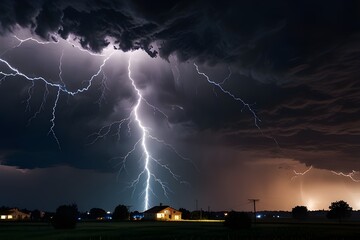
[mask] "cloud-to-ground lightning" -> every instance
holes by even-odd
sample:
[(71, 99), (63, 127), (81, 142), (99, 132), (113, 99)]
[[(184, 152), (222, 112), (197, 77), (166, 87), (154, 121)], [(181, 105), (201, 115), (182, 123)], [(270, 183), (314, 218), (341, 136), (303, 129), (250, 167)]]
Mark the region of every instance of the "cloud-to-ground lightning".
[(131, 130), (131, 123), (135, 123), (136, 127), (140, 130), (140, 136), (131, 149), (122, 157), (116, 157), (112, 159), (121, 159), (119, 174), (123, 170), (127, 173), (126, 166), (127, 162), (131, 155), (140, 150), (142, 157), (141, 157), (143, 164), (142, 169), (135, 179), (129, 183), (129, 187), (133, 189), (132, 194), (133, 195), (138, 185), (144, 178), (144, 189), (142, 193), (144, 196), (144, 210), (148, 209), (150, 205), (150, 194), (156, 195), (152, 187), (152, 182), (158, 184), (161, 188), (165, 197), (169, 198), (168, 193), (172, 192), (168, 184), (157, 177), (152, 169), (154, 164), (163, 169), (176, 181), (182, 184), (189, 184), (180, 178), (167, 164), (163, 164), (160, 159), (155, 158), (151, 153), (149, 149), (149, 144), (155, 142), (168, 148), (178, 157), (191, 163), (196, 170), (197, 168), (190, 159), (183, 156), (170, 144), (159, 138), (151, 134), (151, 129), (145, 125), (144, 121), (141, 117), (140, 108), (145, 107), (153, 109), (154, 113), (158, 113), (168, 121), (168, 115), (160, 109), (156, 107), (146, 100), (142, 94), (140, 89), (137, 87), (136, 82), (132, 75), (131, 66), (131, 55), (128, 61), (127, 72), (128, 70), (128, 78), (135, 93), (136, 97), (136, 101), (129, 115), (122, 119), (113, 122), (101, 128), (96, 132), (89, 136), (92, 140), (89, 144), (93, 144), (98, 141), (105, 138), (113, 132), (115, 132), (115, 136), (120, 140), (121, 128), (126, 125), (130, 134)]
[[(133, 187), (133, 193), (142, 179), (145, 178), (144, 191), (143, 189), (144, 199), (144, 211), (149, 208), (151, 193), (156, 195), (151, 185), (154, 183), (158, 184), (167, 198), (171, 190), (167, 183), (163, 181), (156, 175), (152, 169), (156, 166), (161, 168), (169, 174), (173, 179), (182, 184), (187, 182), (182, 180), (169, 166), (153, 156), (149, 150), (149, 142), (156, 142), (168, 148), (176, 155), (180, 158), (190, 162), (196, 167), (191, 160), (181, 155), (172, 145), (167, 143), (163, 140), (150, 134), (150, 129), (148, 129), (141, 118), (140, 109), (144, 106), (154, 110), (154, 114), (158, 113), (168, 120), (168, 117), (165, 112), (148, 102), (142, 95), (140, 89), (137, 88), (136, 83), (132, 76), (131, 69), (131, 58), (129, 58), (128, 65), (128, 78), (133, 88), (137, 98), (137, 101), (128, 117), (114, 122), (108, 125), (103, 127), (97, 132), (90, 136), (94, 138), (90, 145), (104, 138), (114, 130), (114, 128), (119, 141), (121, 128), (126, 125), (130, 134), (130, 124), (135, 123), (137, 128), (141, 131), (141, 136), (130, 151), (122, 158), (122, 169), (126, 170), (125, 166), (128, 158), (136, 151), (140, 150), (142, 153), (143, 167), (136, 179), (130, 183), (130, 187)], [(69, 96), (74, 96), (88, 91), (92, 86), (95, 79), (101, 80), (101, 95), (97, 103), (100, 106), (105, 97), (105, 91), (108, 90), (106, 83), (107, 78), (105, 73), (104, 68), (108, 61), (117, 50), (105, 55), (92, 53), (84, 49), (74, 46), (70, 41), (66, 40), (66, 43), (72, 44), (75, 48), (86, 52), (93, 56), (95, 55), (102, 57), (102, 62), (95, 73), (89, 78), (83, 81), (81, 86), (74, 90), (70, 90), (66, 85), (66, 79), (63, 79), (63, 60), (65, 53), (63, 49), (59, 57), (58, 74), (58, 80), (54, 81), (41, 76), (31, 76), (17, 68), (4, 58), (0, 56), (0, 66), (1, 64), (0, 77), (1, 81), (8, 78), (19, 77), (32, 82), (28, 90), (28, 96), (26, 100), (27, 105), (26, 109), (30, 111), (30, 103), (34, 87), (40, 83), (44, 85), (44, 92), (41, 104), (36, 111), (28, 121), (28, 125), (37, 117), (40, 112), (44, 110), (50, 91), (56, 93), (51, 108), (51, 116), (49, 120), (50, 124), (48, 133), (53, 137), (60, 150), (61, 148), (60, 140), (56, 134), (56, 111), (60, 100), (63, 93)], [(31, 37), (24, 39), (14, 36), (19, 43), (9, 50), (21, 47), (25, 42), (32, 42), (39, 45), (54, 44), (59, 45), (60, 41), (54, 42), (43, 42)]]
[(137, 100), (136, 104), (133, 109), (131, 114), (133, 115), (138, 127), (141, 131), (141, 136), (139, 140), (135, 143), (133, 148), (123, 157), (125, 165), (127, 159), (135, 150), (140, 143), (142, 151), (143, 152), (144, 164), (143, 170), (140, 172), (138, 176), (130, 185), (135, 191), (136, 185), (140, 183), (140, 178), (145, 174), (145, 188), (143, 192), (144, 194), (144, 210), (149, 209), (150, 199), (149, 193), (151, 192), (155, 194), (151, 187), (151, 179), (155, 182), (159, 184), (162, 189), (165, 196), (168, 197), (168, 191), (171, 191), (167, 184), (164, 182), (153, 173), (151, 169), (151, 162), (156, 164), (167, 171), (175, 180), (181, 183), (187, 183), (184, 181), (180, 181), (180, 177), (172, 171), (168, 165), (161, 163), (159, 159), (157, 159), (151, 155), (148, 146), (148, 141), (153, 140), (159, 143), (168, 147), (177, 155), (181, 158), (188, 160), (188, 159), (179, 154), (172, 145), (168, 144), (164, 141), (156, 137), (151, 135), (148, 129), (144, 124), (140, 116), (139, 109), (143, 103), (163, 115), (167, 119), (168, 119), (167, 115), (162, 111), (151, 104), (142, 96), (141, 91), (137, 87), (135, 81), (132, 76), (131, 67), (131, 56), (128, 61), (128, 77), (135, 92), (137, 96)]
[(135, 119), (138, 124), (138, 126), (141, 130), (141, 146), (145, 155), (144, 168), (142, 172), (140, 173), (139, 178), (142, 174), (146, 174), (145, 199), (144, 206), (144, 210), (147, 210), (149, 207), (149, 196), (150, 182), (151, 172), (149, 166), (149, 161), (151, 156), (150, 156), (146, 142), (148, 133), (148, 131), (143, 124), (139, 116), (139, 108), (143, 98), (139, 90), (136, 86), (134, 81), (131, 75), (131, 58), (129, 58), (128, 65), (128, 77), (130, 80), (134, 89), (136, 92), (138, 99), (136, 104), (134, 108), (134, 111)]
[(136, 128), (140, 130), (140, 136), (133, 146), (124, 156), (111, 158), (114, 160), (120, 160), (120, 165), (119, 174), (123, 171), (127, 172), (126, 164), (131, 155), (140, 150), (142, 156), (141, 159), (143, 163), (143, 166), (136, 178), (131, 182), (129, 183), (129, 187), (133, 189), (132, 194), (133, 195), (138, 186), (144, 178), (144, 189), (141, 194), (144, 195), (144, 210), (148, 209), (150, 205), (150, 194), (156, 195), (152, 187), (152, 183), (156, 183), (160, 186), (165, 197), (169, 198), (168, 193), (172, 192), (168, 184), (156, 176), (152, 168), (154, 168), (154, 164), (163, 169), (176, 181), (181, 184), (188, 184), (188, 182), (181, 179), (167, 164), (163, 164), (161, 160), (154, 157), (149, 149), (149, 144), (155, 142), (167, 148), (171, 151), (178, 157), (183, 160), (190, 162), (196, 171), (197, 168), (190, 158), (185, 157), (176, 150), (175, 147), (163, 140), (151, 134), (151, 129), (147, 127), (144, 121), (141, 117), (140, 108), (146, 107), (152, 109), (153, 109), (155, 115), (156, 113), (160, 114), (164, 119), (169, 120), (169, 118), (165, 112), (153, 105), (142, 95), (141, 90), (137, 87), (135, 78), (133, 78), (131, 69), (132, 65), (131, 56), (129, 56), (127, 69), (128, 73), (127, 75), (136, 96), (136, 102), (128, 116), (122, 119), (114, 121), (109, 124), (102, 127), (96, 132), (89, 136), (90, 142), (89, 144), (93, 144), (109, 136), (116, 136), (118, 141), (120, 140), (122, 126), (126, 126), (129, 134), (131, 133), (132, 123), (136, 124)]

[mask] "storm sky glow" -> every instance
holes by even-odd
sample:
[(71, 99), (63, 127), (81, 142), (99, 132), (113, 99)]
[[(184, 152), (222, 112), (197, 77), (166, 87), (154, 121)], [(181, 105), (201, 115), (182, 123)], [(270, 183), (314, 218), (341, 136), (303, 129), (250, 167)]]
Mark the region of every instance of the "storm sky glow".
[[(360, 86), (358, 82), (360, 60), (359, 34), (360, 19), (355, 2), (320, 1), (315, 3), (300, 1), (263, 3), (259, 5), (237, 1), (220, 4), (216, 1), (148, 1), (69, 1), (17, 1), (3, 0), (0, 4), (0, 187), (11, 194), (0, 200), (0, 205), (17, 206), (22, 208), (54, 210), (60, 204), (76, 202), (83, 211), (97, 206), (110, 211), (120, 203), (131, 206), (131, 210), (142, 210), (161, 203), (194, 210), (196, 200), (201, 208), (251, 210), (248, 198), (260, 198), (258, 209), (288, 210), (297, 205), (307, 205), (309, 209), (327, 209), (331, 201), (345, 200), (355, 209), (360, 209), (360, 163), (358, 159), (360, 152)], [(47, 203), (41, 200), (43, 192), (49, 196)]]

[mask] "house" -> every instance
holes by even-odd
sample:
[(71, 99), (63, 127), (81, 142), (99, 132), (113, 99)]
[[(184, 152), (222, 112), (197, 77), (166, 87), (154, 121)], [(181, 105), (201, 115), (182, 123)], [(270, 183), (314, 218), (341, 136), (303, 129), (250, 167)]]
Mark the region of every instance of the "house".
[(183, 214), (179, 211), (169, 206), (164, 206), (161, 204), (158, 206), (154, 206), (156, 207), (151, 208), (144, 212), (144, 220), (148, 220), (167, 221), (177, 221), (181, 220), (181, 215)]
[(30, 214), (19, 211), (17, 208), (12, 208), (14, 209), (2, 210), (0, 212), (0, 220), (25, 220), (30, 218)]

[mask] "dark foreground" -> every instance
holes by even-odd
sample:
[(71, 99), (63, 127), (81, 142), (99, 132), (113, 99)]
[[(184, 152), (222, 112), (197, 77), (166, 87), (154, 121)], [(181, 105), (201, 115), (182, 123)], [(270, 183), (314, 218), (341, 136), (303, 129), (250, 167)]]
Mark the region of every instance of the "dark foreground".
[(331, 223), (260, 223), (248, 230), (230, 230), (224, 227), (222, 223), (218, 222), (118, 222), (92, 222), (78, 223), (76, 229), (70, 230), (55, 230), (49, 223), (11, 222), (0, 222), (0, 240), (17, 239), (25, 239), (29, 240), (34, 239), (65, 239), (69, 240), (74, 239), (100, 240), (117, 239), (179, 239), (189, 239), (193, 240), (210, 239), (273, 239), (324, 239), (328, 240), (335, 239), (360, 239), (360, 223), (345, 224)]

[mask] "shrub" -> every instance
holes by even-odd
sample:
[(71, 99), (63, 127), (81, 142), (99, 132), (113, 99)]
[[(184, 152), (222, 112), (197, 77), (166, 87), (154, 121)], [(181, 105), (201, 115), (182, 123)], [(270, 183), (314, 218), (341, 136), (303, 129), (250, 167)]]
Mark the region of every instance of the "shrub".
[(128, 208), (124, 205), (118, 205), (115, 209), (113, 213), (112, 218), (114, 220), (119, 220), (117, 221), (121, 220), (119, 221), (129, 220), (130, 212), (129, 214)]
[(240, 212), (230, 211), (225, 218), (225, 220), (224, 225), (232, 229), (243, 229), (250, 228), (251, 226), (251, 218), (247, 213), (243, 212)]
[(100, 208), (92, 208), (91, 210), (90, 208), (89, 214), (89, 218), (92, 219), (104, 219), (106, 215), (106, 211)]
[(63, 205), (58, 207), (54, 216), (52, 219), (52, 225), (57, 229), (71, 229), (76, 227), (76, 224), (78, 215), (78, 211), (77, 207), (74, 203), (73, 205)]
[(306, 206), (297, 206), (292, 209), (292, 217), (295, 219), (304, 219), (308, 218), (308, 210)]
[(341, 201), (332, 202), (330, 206), (329, 207), (330, 210), (327, 215), (327, 218), (332, 219), (338, 219), (340, 223), (342, 219), (351, 217), (352, 209), (346, 201), (340, 200)]

